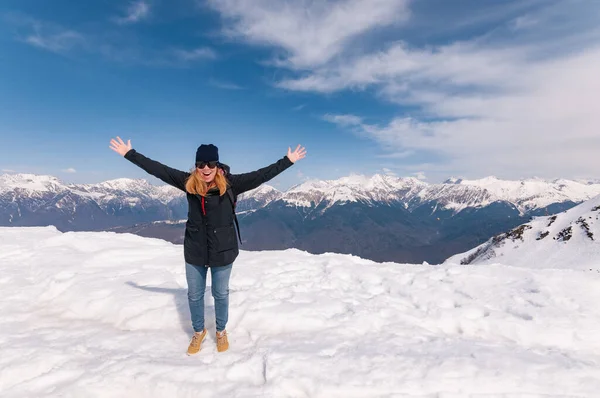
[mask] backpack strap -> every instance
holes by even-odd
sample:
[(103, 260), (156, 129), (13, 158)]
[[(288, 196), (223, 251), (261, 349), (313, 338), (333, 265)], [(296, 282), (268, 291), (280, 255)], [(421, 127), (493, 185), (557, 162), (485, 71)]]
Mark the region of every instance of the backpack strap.
[(242, 244), (241, 234), (240, 231), (239, 222), (235, 211), (237, 202), (234, 195), (232, 188), (228, 185), (227, 189), (226, 191), (232, 205), (232, 207), (233, 215), (240, 244)]

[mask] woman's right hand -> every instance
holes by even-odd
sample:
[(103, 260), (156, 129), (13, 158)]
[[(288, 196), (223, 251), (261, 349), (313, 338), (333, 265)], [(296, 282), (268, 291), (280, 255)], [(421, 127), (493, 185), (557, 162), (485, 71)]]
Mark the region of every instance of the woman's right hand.
[(110, 144), (111, 144), (109, 148), (118, 153), (122, 156), (126, 156), (125, 155), (128, 151), (132, 149), (131, 142), (129, 139), (126, 145), (119, 136), (116, 136), (117, 140), (113, 139), (111, 139)]

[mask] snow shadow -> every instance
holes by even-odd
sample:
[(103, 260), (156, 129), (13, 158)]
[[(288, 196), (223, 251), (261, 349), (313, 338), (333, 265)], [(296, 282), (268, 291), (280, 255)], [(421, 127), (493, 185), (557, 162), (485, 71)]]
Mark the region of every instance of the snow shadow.
[[(156, 293), (168, 294), (172, 296), (177, 310), (180, 324), (183, 331), (189, 335), (194, 333), (191, 322), (191, 318), (186, 288), (169, 288), (140, 285), (132, 281), (129, 281), (125, 283), (132, 287), (149, 292)], [(205, 327), (209, 330), (214, 330), (216, 326), (215, 323), (215, 315), (214, 302), (211, 293), (211, 286), (207, 285), (204, 299), (205, 307)]]

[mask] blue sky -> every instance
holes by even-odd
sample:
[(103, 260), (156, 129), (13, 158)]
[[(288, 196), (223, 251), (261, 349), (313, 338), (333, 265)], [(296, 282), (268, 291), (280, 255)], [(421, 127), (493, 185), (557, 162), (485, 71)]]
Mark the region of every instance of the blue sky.
[(600, 56), (600, 2), (581, 0), (461, 0), (283, 1), (267, 0), (143, 0), (129, 1), (4, 0), (0, 6), (0, 169), (4, 172), (26, 172), (54, 175), (71, 182), (95, 182), (118, 177), (146, 177), (142, 172), (107, 148), (111, 136), (130, 139), (137, 150), (174, 168), (190, 169), (196, 148), (201, 143), (213, 143), (220, 147), (221, 160), (231, 165), (234, 172), (254, 170), (286, 154), (287, 147), (302, 143), (308, 150), (308, 157), (274, 182), (281, 190), (310, 178), (337, 178), (352, 173), (415, 176), (434, 183), (451, 176), (479, 178), (492, 174), (502, 178), (597, 178), (600, 164), (600, 115), (598, 111)]

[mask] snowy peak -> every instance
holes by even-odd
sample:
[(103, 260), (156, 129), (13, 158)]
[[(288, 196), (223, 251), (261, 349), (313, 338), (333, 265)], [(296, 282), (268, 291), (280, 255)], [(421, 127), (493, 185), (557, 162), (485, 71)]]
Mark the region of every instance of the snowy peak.
[(101, 189), (120, 190), (147, 189), (151, 187), (148, 181), (143, 179), (138, 179), (120, 178), (118, 179), (109, 180), (101, 183), (88, 185), (88, 186), (97, 188)]
[(182, 192), (170, 186), (155, 186), (142, 179), (117, 179), (95, 184), (67, 184), (52, 176), (28, 174), (0, 174), (0, 225), (55, 225), (64, 230), (79, 229), (94, 229), (108, 227), (121, 223), (132, 223), (144, 220), (165, 219), (181, 215), (180, 206), (176, 199), (184, 197)]
[(535, 178), (517, 181), (502, 180), (493, 176), (477, 180), (469, 180), (453, 177), (440, 184), (429, 184), (412, 177), (404, 178), (377, 174), (371, 177), (360, 175), (353, 175), (335, 180), (311, 180), (294, 187), (282, 195), (282, 199), (290, 205), (305, 207), (318, 206), (322, 203), (327, 203), (327, 208), (336, 203), (359, 202), (370, 204), (376, 202), (386, 203), (401, 202), (409, 209), (417, 207), (422, 203), (437, 202), (444, 208), (458, 212), (469, 207), (485, 207), (496, 202), (505, 202), (515, 207), (523, 214), (535, 209), (544, 208), (556, 203), (574, 202), (579, 203), (600, 194), (600, 184), (594, 184), (561, 179), (550, 181)]
[(274, 201), (280, 199), (283, 194), (282, 192), (269, 185), (264, 184), (255, 189), (247, 192), (239, 196), (237, 211), (240, 212), (251, 210), (252, 211), (265, 206)]
[(360, 202), (370, 204), (374, 202), (388, 203), (401, 201), (406, 198), (408, 194), (417, 192), (428, 185), (415, 178), (400, 178), (392, 176), (377, 174), (371, 177), (360, 175), (352, 175), (335, 180), (311, 180), (290, 189), (283, 195), (282, 199), (289, 204), (304, 207), (318, 206), (322, 203), (326, 203), (328, 208), (335, 203)]
[[(518, 181), (501, 180), (493, 176), (477, 180), (470, 180), (453, 177), (440, 184), (429, 184), (413, 177), (404, 178), (379, 174), (371, 176), (353, 174), (336, 180), (309, 180), (282, 193), (268, 184), (240, 196), (240, 200), (248, 201), (241, 207), (247, 210), (257, 209), (279, 200), (292, 207), (319, 208), (323, 211), (335, 205), (343, 205), (349, 203), (359, 203), (369, 206), (376, 206), (397, 204), (411, 211), (425, 204), (436, 204), (432, 208), (450, 210), (457, 213), (467, 208), (482, 208), (497, 202), (503, 202), (517, 209), (522, 215), (537, 209), (543, 209), (553, 204), (580, 203), (600, 194), (600, 184), (587, 181), (576, 181), (561, 179), (550, 181), (535, 178)], [(143, 179), (120, 178), (95, 184), (66, 184), (51, 176), (27, 174), (0, 174), (0, 195), (13, 192), (9, 195), (37, 198), (69, 191), (73, 195), (95, 200), (101, 207), (108, 201), (112, 202), (121, 200), (128, 204), (146, 200), (154, 200), (164, 204), (183, 199), (184, 193), (170, 186), (156, 186)]]
[(65, 186), (65, 184), (55, 177), (47, 175), (23, 174), (4, 174), (0, 176), (0, 193), (17, 189), (29, 191), (43, 192), (59, 190)]
[(500, 200), (487, 190), (472, 186), (458, 184), (433, 184), (420, 191), (416, 195), (417, 199), (416, 203), (426, 203), (435, 201), (444, 208), (451, 210), (457, 213), (467, 208), (478, 208), (483, 207)]
[(157, 200), (165, 204), (176, 198), (183, 196), (183, 192), (173, 187), (166, 185), (157, 186), (150, 184), (146, 179), (138, 179), (118, 178), (120, 179), (109, 180), (101, 183), (93, 184), (89, 184), (78, 186), (86, 191), (103, 196), (107, 199), (112, 199), (116, 197), (143, 197), (154, 200)]
[(592, 184), (562, 179), (551, 181), (535, 178), (515, 181), (502, 180), (492, 176), (477, 180), (455, 179), (452, 184), (471, 187), (489, 192), (486, 200), (497, 201), (505, 201), (515, 204), (520, 211), (525, 212), (531, 209), (545, 207), (553, 203), (559, 203), (569, 201), (576, 203), (587, 200), (596, 195), (600, 194), (600, 184)]
[(11, 192), (37, 197), (60, 194), (66, 197), (75, 196), (93, 198), (101, 203), (105, 200), (112, 200), (119, 197), (141, 196), (167, 203), (177, 197), (182, 196), (182, 192), (170, 186), (153, 186), (147, 180), (122, 178), (107, 181), (95, 184), (67, 184), (55, 177), (47, 175), (23, 174), (5, 174), (0, 176), (0, 194)]
[(255, 197), (255, 198), (271, 196), (277, 196), (282, 194), (282, 192), (271, 186), (266, 184), (264, 184), (253, 190), (247, 192), (243, 194), (246, 197)]
[(402, 178), (386, 175), (376, 174), (370, 177), (362, 175), (352, 174), (352, 175), (340, 178), (336, 180), (310, 180), (294, 187), (288, 192), (293, 191), (297, 192), (308, 191), (318, 189), (329, 189), (337, 187), (351, 187), (358, 190), (375, 189), (388, 188), (393, 189), (417, 186), (427, 186), (428, 184), (412, 177)]
[(500, 262), (511, 265), (539, 268), (569, 268), (575, 266), (586, 269), (600, 269), (600, 195), (564, 212), (551, 216), (534, 218), (530, 223), (524, 224), (506, 233), (496, 236), (485, 243), (467, 252), (451, 257), (445, 263), (476, 264), (486, 264)]

